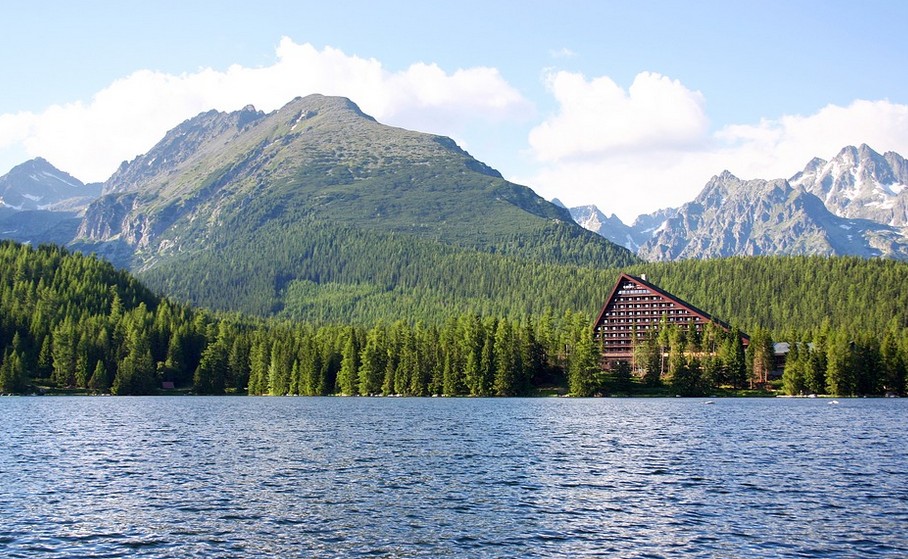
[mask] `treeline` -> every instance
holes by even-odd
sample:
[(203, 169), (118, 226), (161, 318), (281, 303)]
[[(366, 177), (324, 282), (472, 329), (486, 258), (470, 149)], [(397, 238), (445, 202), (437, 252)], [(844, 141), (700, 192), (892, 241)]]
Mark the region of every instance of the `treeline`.
[[(584, 395), (606, 392), (633, 392), (645, 388), (662, 388), (673, 394), (688, 396), (709, 395), (720, 389), (755, 389), (778, 388), (790, 395), (880, 396), (905, 394), (908, 382), (908, 330), (893, 320), (888, 323), (882, 337), (861, 333), (855, 333), (844, 327), (832, 328), (827, 319), (818, 327), (816, 336), (807, 341), (788, 342), (790, 347), (779, 384), (773, 339), (768, 330), (758, 327), (751, 335), (746, 350), (740, 340), (741, 332), (737, 330), (727, 332), (709, 322), (703, 331), (691, 331), (663, 323), (657, 330), (638, 340), (632, 362), (620, 364), (609, 373), (597, 370), (597, 353), (594, 349), (587, 359), (587, 374), (570, 376), (572, 393)], [(572, 356), (571, 364), (581, 362), (576, 356)], [(581, 341), (578, 346), (582, 352), (586, 348)]]
[(578, 313), (515, 319), (463, 314), (431, 326), (400, 321), (372, 326), (326, 325), (246, 318), (233, 314), (212, 314), (156, 297), (127, 274), (96, 257), (70, 253), (54, 246), (31, 247), (0, 241), (0, 393), (34, 390), (33, 384), (114, 394), (153, 394), (165, 383), (199, 393), (301, 394), (526, 395), (541, 387), (563, 384), (570, 349), (589, 334), (589, 317)]
[(512, 396), (531, 395), (539, 388), (560, 386), (569, 358), (569, 349), (589, 333), (587, 316), (569, 314), (556, 320), (546, 315), (538, 320), (520, 320), (464, 314), (437, 325), (408, 324), (402, 321), (365, 328), (350, 326), (314, 326), (270, 323), (252, 331), (238, 330), (223, 321), (216, 338), (204, 351), (193, 382), (195, 392), (218, 394), (228, 391), (246, 391), (250, 394), (288, 395), (390, 395), (423, 396), (437, 395)]
[[(592, 314), (613, 283), (617, 271), (602, 272), (607, 265), (619, 267), (636, 262), (626, 251), (604, 252), (601, 247), (574, 237), (565, 225), (551, 224), (533, 244), (517, 236), (501, 240), (507, 249), (489, 252), (422, 238), (410, 234), (364, 230), (356, 227), (328, 223), (316, 218), (303, 217), (298, 219), (275, 218), (250, 233), (241, 223), (217, 231), (211, 239), (212, 247), (204, 251), (188, 248), (138, 273), (142, 281), (158, 292), (198, 307), (299, 321), (334, 322), (370, 325), (380, 321), (406, 320), (439, 323), (453, 312), (498, 316), (579, 310)], [(536, 250), (589, 264), (556, 264), (533, 256)]]
[(195, 306), (305, 322), (365, 325), (400, 320), (438, 325), (452, 314), (474, 313), (484, 316), (537, 316), (549, 310), (556, 316), (568, 311), (595, 315), (622, 270), (635, 275), (646, 274), (651, 282), (747, 332), (759, 328), (768, 329), (774, 339), (787, 341), (811, 338), (824, 319), (833, 327), (842, 327), (881, 338), (891, 318), (904, 328), (908, 323), (908, 263), (891, 260), (866, 260), (848, 257), (751, 257), (640, 264), (619, 268), (544, 263), (527, 258), (472, 251), (403, 234), (370, 232), (303, 219), (271, 224), (254, 236), (238, 233), (214, 239), (215, 249), (198, 253), (191, 251), (140, 273), (140, 278), (156, 291)]
[[(452, 310), (437, 320), (377, 320), (369, 325), (330, 319), (330, 313), (315, 321), (268, 319), (199, 310), (155, 295), (130, 276), (99, 259), (51, 246), (32, 247), (0, 241), (0, 392), (28, 392), (39, 386), (119, 394), (156, 393), (164, 383), (197, 393), (303, 394), (500, 395), (529, 395), (551, 386), (578, 395), (650, 392), (688, 395), (707, 394), (721, 387), (740, 388), (766, 385), (773, 367), (772, 340), (792, 342), (783, 380), (784, 390), (792, 394), (809, 393), (842, 395), (904, 393), (908, 351), (908, 332), (903, 317), (889, 305), (902, 299), (901, 289), (872, 279), (863, 282), (890, 301), (874, 301), (863, 288), (853, 289), (854, 297), (842, 305), (861, 304), (869, 316), (889, 310), (889, 318), (862, 329), (862, 317), (842, 317), (838, 309), (799, 331), (790, 325), (775, 331), (759, 326), (750, 331), (751, 343), (745, 354), (738, 332), (727, 333), (710, 325), (701, 334), (663, 327), (655, 337), (640, 339), (633, 360), (604, 373), (599, 366), (599, 348), (590, 330), (593, 313), (553, 307), (539, 312), (476, 312), (458, 296), (452, 296)], [(900, 278), (904, 265), (872, 261), (865, 265), (845, 259), (856, 274), (875, 267), (888, 282)], [(777, 263), (784, 271), (791, 262), (808, 268), (813, 259), (756, 259), (756, 267)], [(293, 287), (303, 291), (298, 300), (317, 299), (327, 288), (314, 282)], [(356, 288), (336, 283), (334, 298), (339, 306), (356, 298)], [(815, 262), (829, 271), (844, 263)], [(732, 263), (744, 272), (753, 269), (732, 258)], [(823, 292), (834, 295), (840, 287), (832, 285)], [(572, 279), (583, 278), (580, 268)]]
[(824, 322), (831, 328), (847, 330), (849, 336), (869, 335), (881, 340), (893, 321), (900, 329), (908, 325), (908, 262), (886, 259), (863, 259), (855, 257), (791, 256), (760, 256), (702, 260), (688, 260), (670, 263), (651, 263), (633, 266), (624, 271), (637, 275), (645, 272), (649, 281), (747, 332), (760, 328), (766, 329), (776, 341), (812, 340)]
[(782, 389), (789, 395), (824, 394), (849, 396), (890, 394), (901, 395), (905, 393), (908, 374), (908, 331), (893, 320), (888, 323), (881, 337), (870, 335), (866, 333), (854, 333), (845, 328), (833, 328), (825, 320), (812, 338), (792, 343), (784, 368)]
[[(0, 249), (0, 392), (21, 392), (30, 390), (29, 384), (34, 381), (53, 386), (87, 388), (97, 392), (148, 393), (158, 386), (155, 377), (185, 374), (184, 364), (190, 364), (194, 353), (199, 354), (204, 344), (205, 313), (193, 313), (189, 308), (158, 298), (128, 274), (95, 257), (69, 253), (63, 249), (51, 246), (31, 247), (2, 240)], [(181, 365), (174, 358), (178, 352), (191, 360)]]

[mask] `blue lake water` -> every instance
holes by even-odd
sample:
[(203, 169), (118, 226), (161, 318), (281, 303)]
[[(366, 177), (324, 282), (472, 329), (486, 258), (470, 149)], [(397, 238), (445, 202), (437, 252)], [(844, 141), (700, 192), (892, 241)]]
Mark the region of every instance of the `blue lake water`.
[(836, 406), (823, 399), (716, 399), (711, 406), (701, 399), (438, 399), (158, 397), (143, 398), (23, 397), (0, 399), (0, 556), (5, 557), (594, 557), (908, 557), (908, 399), (844, 399)]

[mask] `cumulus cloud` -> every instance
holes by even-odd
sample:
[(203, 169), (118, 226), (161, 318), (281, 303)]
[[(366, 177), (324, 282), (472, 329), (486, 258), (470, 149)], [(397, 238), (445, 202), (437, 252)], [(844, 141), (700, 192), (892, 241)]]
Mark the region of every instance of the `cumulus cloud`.
[(828, 105), (810, 116), (788, 115), (775, 119), (765, 119), (756, 124), (730, 125), (716, 132), (717, 151), (727, 156), (729, 169), (746, 177), (788, 177), (801, 170), (812, 157), (832, 158), (845, 146), (865, 143), (879, 152), (892, 150), (908, 156), (908, 106), (884, 100), (857, 100), (846, 106)]
[(705, 113), (703, 96), (698, 92), (689, 90), (679, 82), (654, 73), (639, 73), (626, 91), (608, 77), (601, 77), (589, 80), (580, 74), (563, 71), (549, 74), (546, 85), (559, 104), (559, 112), (530, 131), (529, 143), (539, 160), (549, 162), (606, 157), (615, 153), (637, 150), (670, 149), (683, 148), (700, 143), (708, 131), (709, 123)]
[(568, 205), (596, 204), (605, 213), (615, 213), (628, 224), (640, 214), (667, 207), (677, 207), (695, 198), (710, 177), (727, 169), (741, 178), (787, 178), (800, 171), (813, 156), (829, 159), (845, 146), (866, 143), (879, 152), (891, 150), (908, 155), (908, 106), (889, 102), (858, 100), (847, 106), (829, 105), (810, 115), (786, 115), (753, 123), (738, 123), (710, 131), (704, 96), (676, 81), (653, 73), (640, 73), (626, 91), (605, 76), (589, 80), (578, 74), (560, 72), (549, 77), (549, 90), (559, 104), (558, 112), (530, 131), (529, 140), (532, 155), (541, 165), (534, 174), (515, 179), (532, 186), (545, 198), (557, 197)]
[(276, 50), (276, 61), (269, 66), (252, 68), (236, 65), (222, 71), (209, 69), (178, 75), (142, 70), (115, 81), (87, 102), (79, 101), (52, 106), (39, 113), (26, 112), (0, 115), (0, 148), (23, 147), (30, 157), (42, 156), (64, 170), (85, 181), (105, 180), (121, 162), (147, 151), (170, 129), (182, 121), (210, 109), (232, 111), (251, 103), (261, 110), (273, 111), (297, 96), (313, 93), (348, 96), (367, 113), (388, 124), (455, 136), (465, 123), (520, 118), (532, 111), (532, 105), (493, 68), (477, 67), (447, 72), (434, 64), (416, 63), (402, 71), (390, 72), (378, 60), (350, 55), (330, 47), (320, 49), (283, 38)]

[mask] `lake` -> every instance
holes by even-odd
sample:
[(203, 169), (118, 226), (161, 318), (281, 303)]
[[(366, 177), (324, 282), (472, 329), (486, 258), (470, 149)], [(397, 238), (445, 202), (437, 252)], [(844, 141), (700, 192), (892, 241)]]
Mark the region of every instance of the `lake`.
[(794, 399), (471, 399), (184, 397), (0, 397), (0, 557), (62, 557), (632, 557), (907, 557), (908, 545), (908, 399)]

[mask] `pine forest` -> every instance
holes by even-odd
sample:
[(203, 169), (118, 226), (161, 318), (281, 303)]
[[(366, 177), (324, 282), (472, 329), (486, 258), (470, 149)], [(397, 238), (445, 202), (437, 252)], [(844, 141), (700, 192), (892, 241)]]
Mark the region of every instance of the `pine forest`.
[[(212, 310), (158, 295), (134, 277), (100, 259), (47, 244), (35, 248), (3, 240), (0, 249), (0, 393), (32, 393), (42, 390), (80, 393), (153, 394), (168, 390), (205, 394), (295, 395), (526, 396), (556, 393), (577, 395), (618, 394), (699, 395), (763, 385), (772, 366), (772, 341), (787, 341), (792, 349), (777, 388), (788, 394), (878, 395), (904, 393), (908, 347), (908, 264), (890, 260), (813, 257), (764, 257), (633, 265), (622, 269), (535, 262), (517, 257), (457, 252), (435, 259), (425, 245), (398, 241), (395, 267), (364, 259), (363, 268), (375, 264), (370, 282), (363, 271), (347, 267), (312, 269), (310, 279), (294, 279), (259, 290), (248, 313), (227, 312), (233, 292), (224, 290), (225, 308)], [(640, 275), (750, 334), (747, 351), (728, 333), (709, 327), (700, 336), (668, 328), (640, 347), (633, 372), (629, 364), (605, 373), (598, 368), (598, 349), (591, 335), (591, 324), (620, 271)], [(276, 291), (286, 295), (285, 303), (274, 305)], [(256, 271), (250, 269), (250, 285), (256, 287)], [(149, 273), (150, 285), (163, 281)], [(314, 252), (330, 250), (314, 244)]]

